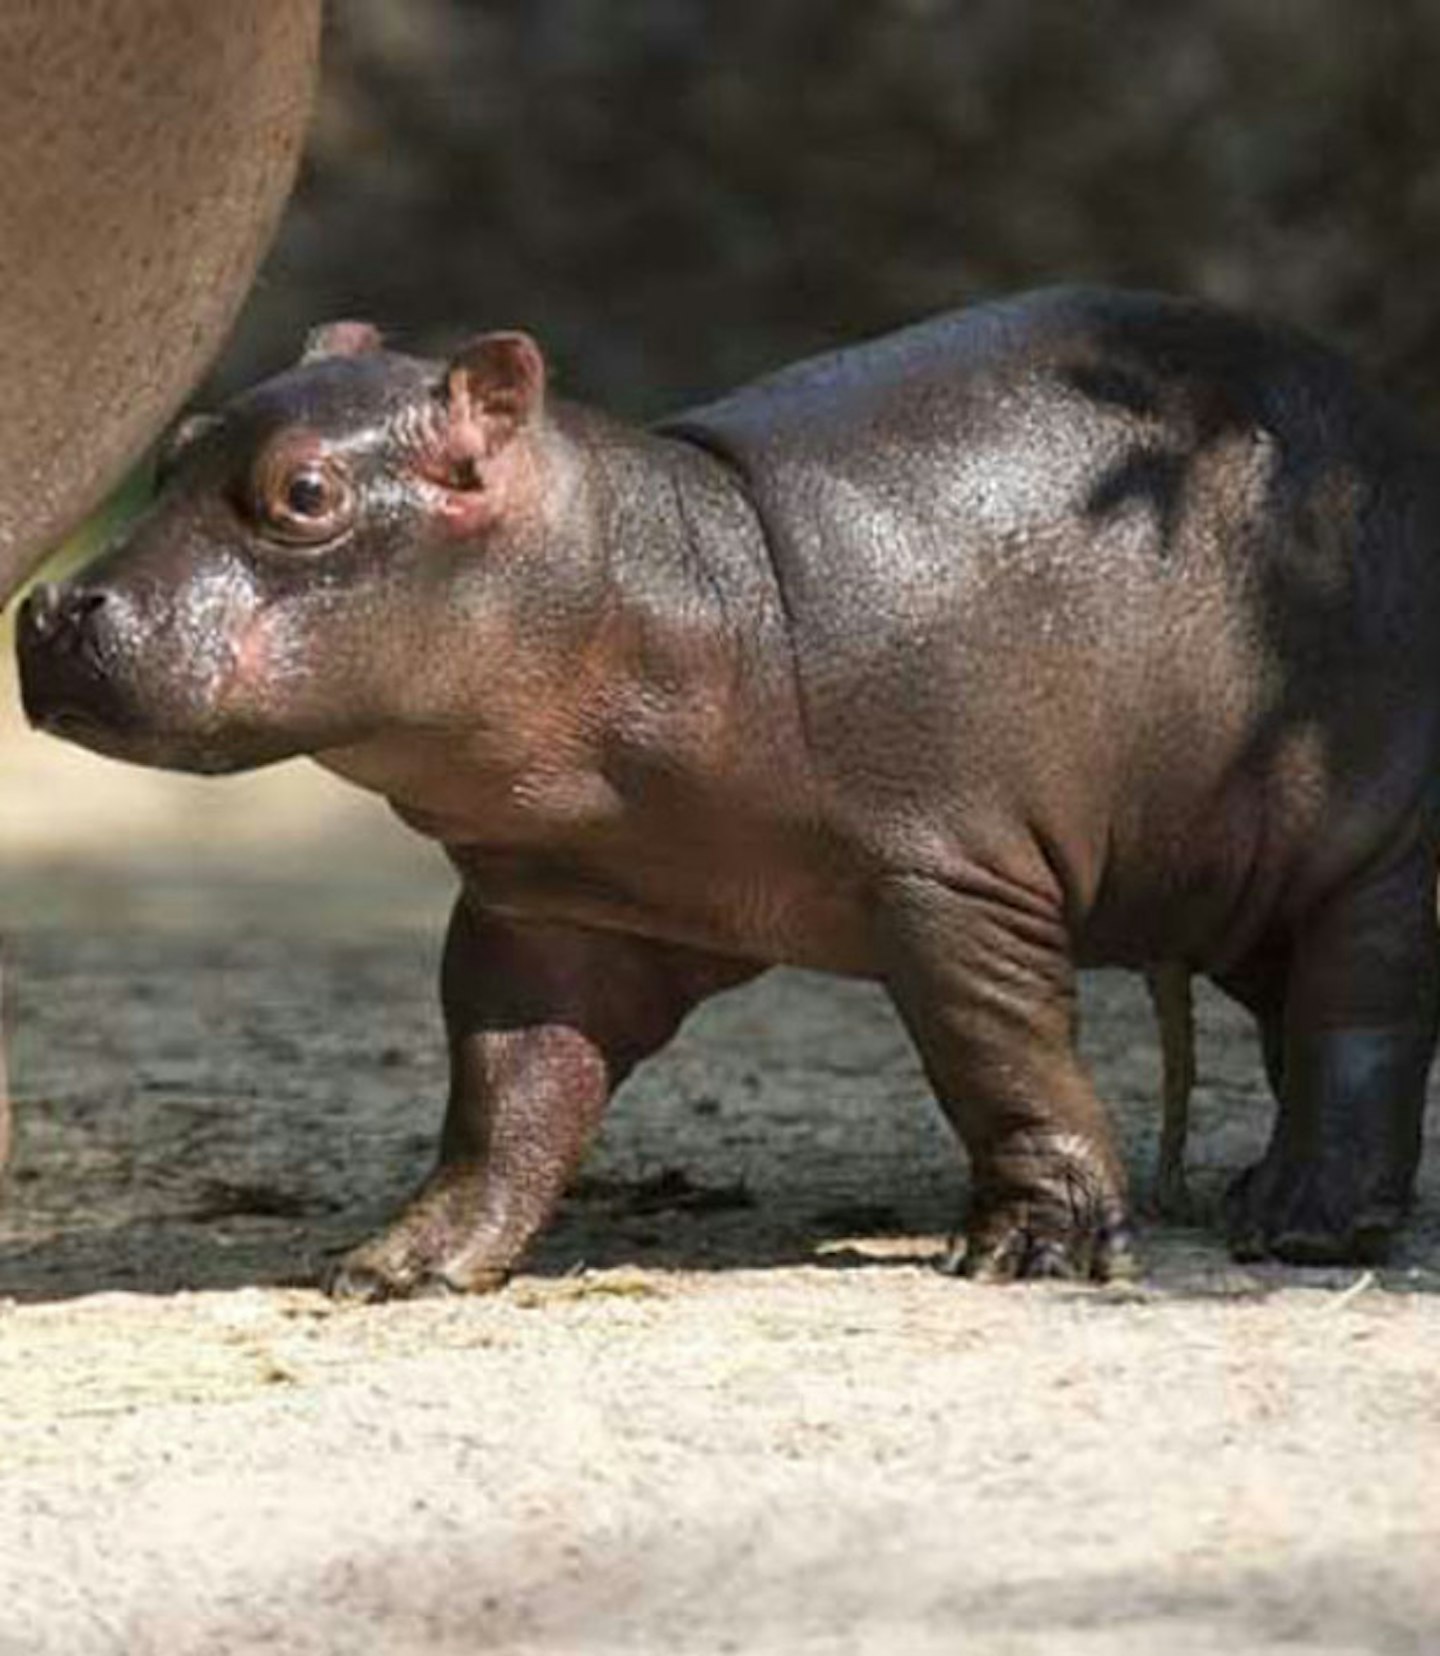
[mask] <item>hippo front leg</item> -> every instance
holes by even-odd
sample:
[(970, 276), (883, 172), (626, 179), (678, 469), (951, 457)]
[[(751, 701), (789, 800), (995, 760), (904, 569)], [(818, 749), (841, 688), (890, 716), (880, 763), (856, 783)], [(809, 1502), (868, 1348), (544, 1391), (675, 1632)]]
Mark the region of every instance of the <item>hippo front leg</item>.
[(393, 1225), (342, 1259), (328, 1284), (336, 1296), (372, 1300), (434, 1292), (476, 1292), (501, 1286), (556, 1206), (613, 1093), (635, 1064), (667, 1042), (689, 1010), (709, 993), (751, 977), (758, 968), (628, 936), (556, 926), (519, 926), (478, 911), (462, 897), (452, 916), (442, 968), (442, 994), (451, 1058), (451, 1087), (437, 1167)]
[(1054, 1276), (1107, 1279), (1130, 1271), (1124, 1173), (1105, 1113), (1075, 1053), (1075, 983), (1068, 938), (1060, 916), (1034, 895), (998, 882), (965, 892), (927, 878), (888, 881), (879, 926), (888, 989), (915, 1040), (939, 1102), (965, 1146), (971, 1163), (972, 1191), (961, 1270), (984, 1281)]
[(1283, 1017), (1271, 1024), (1266, 1063), (1280, 1100), (1275, 1129), (1263, 1159), (1234, 1182), (1227, 1200), (1232, 1251), (1242, 1260), (1271, 1257), (1297, 1263), (1381, 1260), (1410, 1203), (1420, 1150), (1427, 1078), (1435, 1050), (1440, 988), (1440, 942), (1435, 919), (1432, 853), (1426, 849), (1335, 895), (1295, 937), (1285, 986)]

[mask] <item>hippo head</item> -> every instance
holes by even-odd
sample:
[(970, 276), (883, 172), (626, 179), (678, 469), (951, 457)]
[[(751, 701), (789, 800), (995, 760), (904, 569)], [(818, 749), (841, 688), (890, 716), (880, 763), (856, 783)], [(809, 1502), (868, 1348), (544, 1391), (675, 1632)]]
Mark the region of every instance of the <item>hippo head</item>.
[[(313, 333), (299, 365), (237, 398), (220, 412), (183, 421), (161, 457), (156, 498), (122, 538), (69, 582), (35, 588), (20, 610), (18, 640), (24, 706), (33, 724), (115, 757), (177, 769), (224, 773), (364, 741), (382, 727), (441, 729), (463, 709), (472, 718), (479, 679), (502, 685), (537, 605), (553, 616), (564, 579), (536, 569), (565, 488), (566, 457), (545, 409), (543, 360), (533, 341), (519, 333), (484, 334), (444, 364), (392, 353), (366, 323), (333, 323)], [(545, 634), (560, 646), (562, 627)]]

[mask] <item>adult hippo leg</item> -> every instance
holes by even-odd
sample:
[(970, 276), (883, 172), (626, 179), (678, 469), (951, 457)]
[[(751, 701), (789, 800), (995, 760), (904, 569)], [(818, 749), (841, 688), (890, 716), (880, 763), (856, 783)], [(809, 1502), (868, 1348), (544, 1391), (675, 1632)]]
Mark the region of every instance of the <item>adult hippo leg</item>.
[(1124, 1173), (1103, 1108), (1076, 1055), (1075, 973), (1062, 920), (1019, 892), (965, 892), (929, 878), (889, 881), (879, 928), (888, 990), (914, 1038), (938, 1100), (965, 1146), (971, 1162), (972, 1191), (961, 1270), (985, 1281), (1046, 1276), (1109, 1278), (1129, 1270)]
[(331, 1291), (342, 1298), (378, 1299), (407, 1294), (480, 1291), (501, 1285), (560, 1199), (613, 1093), (636, 1063), (662, 1046), (700, 999), (755, 975), (759, 967), (621, 934), (546, 925), (516, 925), (477, 910), (462, 896), (452, 915), (442, 970), (442, 996), (451, 1056), (451, 1088), (437, 1168), (391, 1227), (341, 1260), (331, 1280)]
[[(0, 9), (0, 562), (0, 604), (138, 457), (205, 368), (235, 316), (290, 189), (308, 117), (317, 60), (321, 0), (255, 0), (236, 6), (209, 0), (8, 0)], [(9, 1147), (10, 1111), (0, 1054), (0, 1169)]]
[(1279, 1082), (1280, 1105), (1271, 1142), (1262, 1160), (1236, 1180), (1226, 1200), (1232, 1248), (1240, 1259), (1271, 1257), (1301, 1263), (1382, 1259), (1410, 1201), (1420, 1150), (1426, 1083), (1435, 1048), (1440, 991), (1440, 941), (1435, 924), (1433, 854), (1427, 847), (1337, 894), (1296, 935), (1286, 978), (1280, 1052), (1273, 1034), (1267, 1044), (1272, 1082)]
[(10, 1096), (7, 1054), (6, 1010), (3, 962), (0, 962), (0, 1175), (4, 1172), (8, 1163), (13, 1131), (13, 1108)]

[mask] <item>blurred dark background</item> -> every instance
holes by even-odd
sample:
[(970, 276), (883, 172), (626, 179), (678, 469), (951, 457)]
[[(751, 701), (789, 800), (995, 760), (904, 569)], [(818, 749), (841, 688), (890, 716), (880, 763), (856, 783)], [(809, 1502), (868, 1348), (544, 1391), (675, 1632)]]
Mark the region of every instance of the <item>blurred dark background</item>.
[(798, 355), (989, 294), (1075, 277), (1190, 291), (1290, 318), (1353, 350), (1440, 428), (1440, 304), (1433, 293), (1440, 242), (1440, 5), (1431, 0), (822, 0), (344, 0), (332, 9), (322, 97), (307, 168), (284, 230), (212, 393), (289, 362), (307, 325), (326, 316), (366, 315), (411, 349), (439, 349), (478, 327), (525, 325), (542, 338), (564, 389), (642, 415), (684, 403)]

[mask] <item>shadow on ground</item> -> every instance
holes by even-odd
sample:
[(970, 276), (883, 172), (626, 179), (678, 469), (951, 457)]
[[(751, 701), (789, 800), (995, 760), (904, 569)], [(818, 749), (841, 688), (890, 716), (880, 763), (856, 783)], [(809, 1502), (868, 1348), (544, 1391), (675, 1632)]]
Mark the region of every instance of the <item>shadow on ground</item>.
[[(422, 1176), (432, 1156), (446, 1082), (432, 987), (443, 903), (427, 886), (407, 914), (387, 891), (368, 931), (359, 890), (352, 891), (344, 929), (305, 922), (318, 900), (313, 887), (248, 889), (227, 926), (223, 889), (188, 907), (162, 879), (142, 907), (166, 916), (163, 927), (61, 924), (22, 930), (9, 940), (9, 995), (19, 1143), (0, 1211), (0, 1296), (40, 1302), (112, 1289), (150, 1293), (314, 1282), (336, 1254), (378, 1227)], [(528, 1266), (538, 1276), (629, 1267), (672, 1272), (821, 1266), (839, 1270), (938, 1260), (964, 1204), (964, 1168), (886, 1001), (873, 987), (797, 973), (777, 973), (708, 1007), (620, 1095), (580, 1178)], [(1201, 999), (1201, 1078), (1191, 1156), (1202, 1212), (1214, 1210), (1226, 1179), (1258, 1152), (1270, 1118), (1246, 1019), (1216, 996)], [(1098, 1082), (1114, 1111), (1137, 1189), (1149, 1178), (1157, 1121), (1158, 1060), (1149, 1006), (1131, 979), (1108, 974), (1086, 983), (1085, 1038)], [(1150, 1222), (1139, 1235), (1148, 1289), (1177, 1294), (1266, 1292), (1279, 1283), (1352, 1281), (1355, 1274), (1231, 1268), (1213, 1222), (1189, 1228)], [(1440, 1225), (1431, 1150), (1420, 1209), (1385, 1284), (1422, 1291), (1440, 1281)]]

